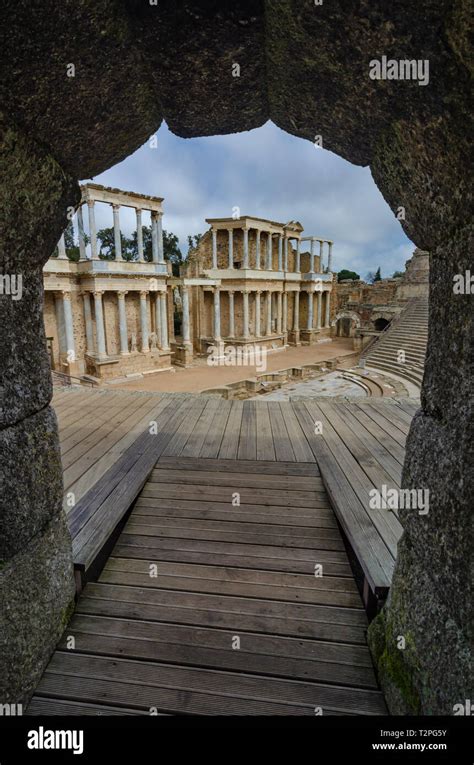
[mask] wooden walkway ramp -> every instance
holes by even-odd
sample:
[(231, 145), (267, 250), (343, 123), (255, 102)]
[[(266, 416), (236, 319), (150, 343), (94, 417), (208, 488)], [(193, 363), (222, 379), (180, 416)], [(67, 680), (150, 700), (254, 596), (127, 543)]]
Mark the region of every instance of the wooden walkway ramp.
[[(222, 415), (214, 403), (202, 402), (178, 424), (177, 420), (140, 495), (97, 582), (87, 583), (72, 620), (43, 677), (27, 714), (240, 714), (246, 715), (385, 714), (385, 705), (377, 688), (365, 636), (366, 616), (321, 476), (306, 437), (299, 447), (311, 460), (275, 460), (283, 447), (282, 427), (296, 433), (297, 415), (276, 417), (275, 429), (263, 432), (255, 427), (255, 410), (247, 418), (246, 407), (236, 409), (243, 415), (238, 428), (209, 430), (210, 423)], [(263, 459), (272, 433), (273, 459)], [(227, 459), (219, 458), (224, 448)]]

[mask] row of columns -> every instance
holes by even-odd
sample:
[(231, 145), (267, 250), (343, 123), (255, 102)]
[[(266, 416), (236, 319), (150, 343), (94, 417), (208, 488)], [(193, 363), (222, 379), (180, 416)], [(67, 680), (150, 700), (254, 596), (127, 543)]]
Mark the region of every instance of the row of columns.
[[(250, 316), (249, 297), (251, 293), (255, 294), (254, 308), (255, 314), (255, 337), (262, 337), (261, 326), (261, 296), (265, 293), (265, 336), (273, 335), (273, 294), (276, 294), (276, 334), (285, 334), (288, 329), (288, 293), (275, 290), (224, 290), (228, 292), (229, 308), (229, 338), (235, 338), (235, 303), (234, 298), (235, 292), (241, 292), (243, 305), (243, 339), (250, 339)], [(322, 292), (307, 292), (308, 305), (307, 320), (307, 329), (314, 329), (314, 298), (317, 294), (317, 329), (330, 326), (330, 292), (326, 290), (325, 318), (323, 326), (322, 321)], [(221, 314), (220, 295), (222, 290), (218, 288), (213, 289), (213, 334), (216, 341), (221, 341)], [(293, 331), (299, 330), (299, 301), (301, 292), (294, 291)]]
[[(264, 257), (264, 270), (273, 270), (272, 260), (273, 256), (273, 249), (272, 238), (274, 235), (270, 232), (263, 232), (259, 229), (256, 229), (256, 257), (255, 270), (261, 270), (262, 253)], [(277, 234), (278, 238), (278, 271), (288, 271), (288, 241), (291, 239), (296, 239), (296, 258), (295, 271), (300, 272), (300, 243), (298, 237)], [(243, 228), (243, 269), (249, 269), (249, 229)], [(212, 229), (212, 269), (218, 269), (217, 248), (217, 229)], [(234, 269), (233, 254), (233, 233), (234, 229), (228, 229), (228, 269)], [(261, 241), (261, 234), (266, 233), (266, 246), (264, 252), (262, 252)]]
[[(152, 262), (165, 264), (163, 241), (162, 212), (151, 211)], [(95, 218), (95, 200), (87, 200), (89, 228), (91, 255), (92, 260), (98, 259), (98, 253), (97, 232)], [(116, 261), (123, 261), (120, 224), (120, 205), (112, 203), (113, 215), (115, 257)], [(80, 260), (87, 260), (84, 233), (84, 227), (82, 205), (77, 208), (77, 220)], [(136, 215), (138, 262), (144, 262), (142, 208), (135, 208)], [(64, 234), (62, 234), (58, 244), (59, 259), (67, 259)]]
[[(299, 237), (277, 234), (278, 238), (278, 271), (288, 271), (288, 243), (292, 238), (296, 240), (295, 272), (299, 273), (301, 269), (300, 262), (300, 241)], [(256, 228), (256, 257), (255, 270), (261, 270), (261, 234), (266, 233), (266, 250), (264, 266), (265, 270), (273, 270), (272, 260), (273, 256), (273, 250), (272, 239), (274, 235), (270, 232), (263, 232)], [(315, 272), (316, 243), (319, 242), (320, 267), (322, 270), (323, 252), (324, 243), (328, 243), (328, 264), (327, 269), (330, 273), (332, 266), (332, 241), (322, 239), (315, 237), (305, 237), (301, 241), (311, 241), (310, 271)], [(249, 269), (249, 229), (243, 228), (243, 269)], [(217, 234), (219, 229), (212, 229), (212, 269), (218, 269), (217, 244)], [(228, 230), (228, 268), (233, 269), (233, 228)]]

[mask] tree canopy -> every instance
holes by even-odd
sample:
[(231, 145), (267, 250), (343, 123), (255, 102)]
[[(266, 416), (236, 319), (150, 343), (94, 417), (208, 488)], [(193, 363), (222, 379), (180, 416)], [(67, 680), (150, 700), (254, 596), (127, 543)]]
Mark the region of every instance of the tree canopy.
[(345, 269), (340, 270), (337, 275), (338, 282), (349, 279), (355, 280), (359, 280), (360, 276), (356, 272)]

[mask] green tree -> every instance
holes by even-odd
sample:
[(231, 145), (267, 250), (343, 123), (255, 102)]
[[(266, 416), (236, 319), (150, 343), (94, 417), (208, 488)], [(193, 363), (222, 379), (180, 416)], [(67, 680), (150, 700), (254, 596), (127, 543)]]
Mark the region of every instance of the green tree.
[(198, 233), (199, 234), (192, 235), (188, 235), (187, 239), (188, 241), (188, 254), (193, 249), (197, 247), (202, 237), (202, 234)]
[[(114, 227), (110, 227), (99, 230), (97, 233), (97, 238), (100, 242), (99, 258), (103, 260), (115, 260), (115, 242)], [(122, 258), (127, 261), (137, 260), (137, 251), (133, 248), (133, 240), (121, 233), (121, 240)]]
[(399, 278), (403, 277), (404, 273), (402, 271), (398, 271), (398, 270), (393, 273), (392, 278)]
[[(80, 252), (78, 244), (75, 243), (75, 232), (73, 222), (74, 221), (70, 220), (69, 221), (64, 232), (64, 236), (66, 252), (67, 257), (71, 260), (77, 262), (80, 258)], [(84, 235), (84, 241), (86, 246), (89, 243), (90, 239), (85, 233)]]
[(337, 275), (338, 282), (349, 279), (355, 280), (359, 280), (360, 276), (356, 272), (345, 269), (342, 269)]
[(381, 269), (379, 266), (377, 270), (375, 273), (373, 281), (376, 282), (381, 280), (382, 279), (381, 274)]

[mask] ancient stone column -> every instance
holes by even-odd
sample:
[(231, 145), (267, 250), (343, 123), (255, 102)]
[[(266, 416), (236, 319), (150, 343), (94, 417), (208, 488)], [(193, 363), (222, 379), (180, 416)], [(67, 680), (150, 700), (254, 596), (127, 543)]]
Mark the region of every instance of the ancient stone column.
[(83, 218), (82, 205), (79, 205), (77, 212), (78, 237), (80, 257), (80, 260), (82, 261), (87, 260), (85, 243), (84, 224)]
[(243, 305), (243, 338), (248, 339), (250, 335), (249, 328), (249, 294), (247, 290), (242, 291)]
[(138, 207), (136, 210), (137, 242), (138, 258), (139, 263), (144, 261), (143, 239), (142, 218), (142, 210)]
[(323, 244), (324, 244), (323, 240), (319, 240), (320, 250), (319, 255), (320, 261), (319, 272), (322, 273), (323, 271)]
[(283, 269), (283, 239), (281, 234), (279, 234), (278, 237), (278, 271), (282, 271)]
[(317, 329), (321, 329), (322, 307), (322, 293), (320, 289), (317, 294)]
[(158, 221), (158, 214), (156, 211), (152, 211), (151, 216), (151, 228), (152, 250), (152, 260), (154, 264), (160, 262), (159, 242)]
[(329, 248), (328, 253), (328, 260), (327, 271), (331, 273), (332, 267), (332, 252), (333, 242), (329, 240), (328, 245)]
[(286, 290), (283, 294), (283, 306), (282, 310), (283, 314), (282, 319), (282, 331), (286, 336), (288, 325), (288, 296)]
[(272, 293), (269, 289), (266, 293), (266, 335), (268, 336), (272, 334)]
[(140, 315), (141, 337), (141, 351), (145, 353), (149, 351), (149, 335), (148, 326), (147, 303), (147, 291), (140, 291)]
[(234, 265), (233, 264), (233, 229), (231, 228), (232, 229), (228, 229), (228, 267), (229, 269), (233, 269)]
[(71, 292), (62, 292), (62, 296), (64, 316), (65, 326), (66, 344), (67, 362), (70, 364), (76, 362), (76, 357), (74, 337), (72, 312), (71, 301)]
[(93, 330), (91, 310), (90, 299), (90, 292), (83, 292), (82, 294), (84, 306), (84, 312), (86, 335), (86, 353), (90, 354), (94, 352), (94, 343)]
[(155, 312), (155, 331), (157, 338), (158, 347), (162, 348), (161, 320), (161, 307), (160, 292), (157, 292), (155, 296), (154, 306)]
[(267, 242), (267, 249), (266, 266), (266, 270), (272, 270), (272, 236), (271, 232), (268, 233)]
[(181, 289), (182, 305), (182, 339), (184, 344), (190, 345), (190, 326), (189, 303), (189, 291), (188, 286), (182, 285)]
[(257, 290), (255, 294), (255, 336), (260, 338), (261, 334), (261, 291)]
[(165, 264), (164, 249), (163, 237), (162, 214), (158, 212), (157, 215), (156, 225), (157, 233), (158, 255), (158, 262), (161, 264)]
[(213, 293), (214, 301), (214, 320), (213, 322), (214, 340), (221, 343), (221, 327), (220, 304), (220, 291), (219, 287), (214, 287)]
[(120, 219), (119, 215), (120, 209), (120, 205), (116, 204), (112, 204), (113, 211), (114, 233), (115, 259), (117, 261), (123, 260), (122, 255), (121, 237), (120, 226)]
[(246, 227), (243, 231), (243, 268), (248, 270), (249, 266), (249, 231)]
[(310, 272), (314, 272), (315, 268), (315, 241), (316, 241), (314, 237), (312, 237), (311, 240), (311, 245), (310, 266)]
[(213, 228), (212, 233), (212, 268), (217, 270), (217, 230)]
[(277, 296), (277, 333), (280, 334), (282, 333), (282, 293), (278, 291)]
[(288, 271), (288, 241), (289, 241), (287, 236), (285, 236), (284, 239), (284, 262), (283, 267), (285, 272)]
[(330, 325), (330, 292), (329, 290), (325, 292), (326, 297), (325, 308), (325, 323), (324, 325), (327, 329)]
[(66, 252), (65, 241), (64, 233), (63, 233), (60, 238), (58, 244), (58, 254), (59, 252), (58, 258), (67, 260), (67, 256)]
[(308, 303), (307, 314), (307, 329), (310, 330), (313, 328), (313, 293), (308, 291), (307, 296)]
[(128, 336), (127, 325), (126, 310), (125, 297), (127, 293), (126, 291), (118, 291), (117, 295), (118, 297), (119, 326), (120, 342), (120, 355), (128, 355), (129, 351), (128, 346)]
[(161, 313), (161, 334), (162, 350), (169, 350), (168, 325), (167, 298), (167, 291), (162, 291), (160, 295)]
[(295, 332), (299, 330), (299, 292), (294, 292), (294, 300), (293, 323), (293, 329)]
[(258, 270), (260, 269), (260, 238), (261, 232), (258, 228), (256, 231), (256, 254), (255, 269)]
[(91, 257), (93, 259), (98, 259), (97, 236), (95, 218), (94, 200), (87, 200), (88, 214), (90, 235)]
[(230, 290), (228, 293), (229, 307), (229, 337), (234, 339), (235, 335), (235, 319), (234, 296), (234, 291)]
[(301, 269), (300, 268), (300, 241), (298, 238), (296, 241), (296, 247), (295, 272), (299, 273)]
[(103, 309), (102, 299), (103, 291), (94, 291), (95, 318), (96, 326), (97, 354), (99, 358), (105, 358), (107, 354), (105, 338), (105, 333)]

